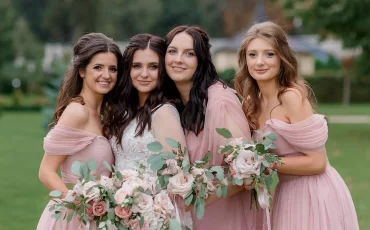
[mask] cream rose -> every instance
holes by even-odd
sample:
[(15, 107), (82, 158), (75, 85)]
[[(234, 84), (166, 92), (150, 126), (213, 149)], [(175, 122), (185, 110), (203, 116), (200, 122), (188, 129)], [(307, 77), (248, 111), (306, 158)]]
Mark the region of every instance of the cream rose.
[(112, 178), (110, 178), (106, 176), (102, 175), (99, 181), (99, 184), (106, 188), (106, 189), (113, 190), (114, 186)]
[(100, 191), (98, 187), (97, 188), (98, 184), (94, 181), (89, 181), (84, 184), (82, 189), (82, 193), (85, 198), (88, 198), (88, 201), (92, 200), (96, 200), (99, 199), (100, 193)]
[(153, 200), (152, 196), (139, 192), (141, 193), (137, 193), (138, 195), (136, 199), (134, 199), (134, 202), (132, 206), (132, 210), (134, 213), (138, 213), (145, 214), (151, 212), (153, 209)]
[(168, 216), (169, 217), (173, 217), (175, 213), (175, 209), (169, 196), (167, 192), (167, 191), (162, 190), (161, 192), (154, 196), (154, 203), (156, 211), (158, 211), (164, 219)]
[(262, 159), (262, 155), (257, 157), (259, 158), (255, 159), (255, 153), (249, 150), (240, 150), (238, 155), (236, 159), (233, 160), (233, 162), (232, 166), (235, 172), (235, 177), (242, 179), (248, 178), (252, 175), (260, 175), (260, 171)]
[(205, 170), (201, 168), (199, 168), (193, 167), (191, 171), (191, 173), (193, 176), (194, 177), (199, 176), (197, 175), (203, 176), (205, 174)]
[(132, 189), (131, 189), (128, 187), (123, 187), (119, 189), (118, 189), (115, 194), (114, 197), (116, 201), (117, 204), (120, 205), (124, 203), (127, 196), (133, 195), (132, 194)]
[(170, 194), (175, 194), (179, 195), (183, 198), (185, 198), (192, 190), (192, 185), (194, 182), (194, 177), (190, 174), (188, 173), (184, 174), (183, 171), (180, 171), (179, 173), (169, 179), (169, 183), (168, 184), (167, 189)]

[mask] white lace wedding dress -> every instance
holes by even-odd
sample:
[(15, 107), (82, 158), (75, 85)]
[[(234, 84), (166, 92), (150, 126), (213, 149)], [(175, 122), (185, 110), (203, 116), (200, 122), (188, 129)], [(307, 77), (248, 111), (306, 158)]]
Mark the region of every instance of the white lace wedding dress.
[[(148, 127), (145, 128), (143, 135), (135, 137), (136, 133), (136, 129), (138, 124), (136, 119), (132, 121), (124, 131), (122, 136), (121, 145), (117, 145), (116, 138), (112, 138), (110, 141), (115, 158), (115, 165), (117, 170), (130, 169), (137, 170), (142, 163), (150, 171), (147, 161), (148, 157), (153, 153), (147, 149), (147, 145), (155, 141), (159, 141), (165, 149), (170, 150), (172, 149), (165, 140), (167, 138), (171, 138), (181, 143), (182, 146), (186, 146), (186, 142), (182, 127), (181, 126), (179, 114), (176, 108), (170, 104), (164, 104), (152, 114), (152, 129), (148, 131)], [(192, 224), (190, 213), (186, 213), (185, 220), (185, 224), (191, 228)]]

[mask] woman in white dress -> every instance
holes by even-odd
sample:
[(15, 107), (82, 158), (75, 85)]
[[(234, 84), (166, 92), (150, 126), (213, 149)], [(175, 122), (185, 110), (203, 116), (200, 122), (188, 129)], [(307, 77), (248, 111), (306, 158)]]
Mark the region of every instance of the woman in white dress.
[[(142, 165), (146, 166), (147, 172), (152, 173), (147, 162), (148, 157), (153, 153), (147, 149), (147, 145), (158, 140), (167, 151), (173, 151), (164, 139), (171, 138), (180, 142), (183, 147), (186, 147), (185, 137), (181, 126), (179, 113), (175, 105), (181, 105), (181, 101), (172, 101), (167, 98), (179, 98), (178, 95), (172, 95), (176, 92), (176, 87), (172, 81), (170, 81), (165, 71), (164, 60), (166, 49), (165, 43), (162, 38), (148, 34), (140, 34), (131, 38), (129, 44), (125, 50), (123, 56), (123, 76), (117, 84), (115, 93), (116, 97), (116, 102), (111, 108), (107, 125), (112, 149), (115, 156), (115, 165), (118, 170), (130, 169), (137, 170)], [(191, 218), (189, 214), (185, 218), (185, 224), (191, 226)]]
[[(164, 41), (162, 38), (148, 34), (140, 34), (131, 38), (129, 44), (123, 54), (123, 76), (117, 84), (115, 95), (116, 104), (111, 108), (108, 127), (111, 145), (115, 156), (115, 165), (118, 170), (127, 169), (137, 169), (142, 164), (148, 167), (147, 159), (152, 153), (147, 148), (148, 144), (155, 141), (159, 141), (165, 149), (171, 151), (172, 149), (165, 141), (166, 138), (171, 138), (176, 140), (186, 147), (186, 143), (178, 112), (175, 106), (176, 101), (171, 101), (166, 98), (171, 97), (172, 89), (176, 89), (172, 82), (166, 80), (164, 62), (164, 58), (166, 49)], [(165, 86), (166, 90), (162, 90)]]

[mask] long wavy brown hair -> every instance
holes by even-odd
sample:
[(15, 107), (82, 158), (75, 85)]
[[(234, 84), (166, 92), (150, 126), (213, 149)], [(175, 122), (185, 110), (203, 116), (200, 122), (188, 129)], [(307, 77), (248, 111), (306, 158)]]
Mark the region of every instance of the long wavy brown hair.
[[(58, 93), (55, 114), (54, 112), (53, 121), (50, 125), (56, 125), (68, 104), (74, 101), (85, 105), (84, 99), (79, 95), (83, 85), (83, 78), (79, 75), (80, 70), (85, 69), (94, 55), (100, 53), (111, 52), (117, 57), (117, 65), (118, 71), (117, 76), (120, 77), (122, 70), (122, 55), (117, 44), (110, 38), (101, 33), (89, 33), (80, 38), (74, 47), (74, 55), (70, 65), (65, 73)], [(101, 109), (101, 114), (104, 116), (107, 112), (112, 96), (112, 91), (105, 95), (103, 101)]]
[[(117, 83), (117, 88), (113, 91), (114, 97), (114, 102), (109, 112), (106, 133), (107, 137), (116, 137), (116, 141), (117, 145), (121, 145), (121, 141), (124, 131), (133, 119), (137, 119), (136, 136), (140, 136), (144, 133), (145, 129), (151, 130), (152, 119), (151, 118), (153, 113), (164, 104), (168, 102), (174, 104), (178, 104), (182, 102), (171, 98), (179, 98), (180, 96), (173, 81), (171, 81), (165, 72), (165, 65), (164, 61), (166, 49), (165, 41), (160, 37), (149, 34), (138, 34), (129, 39), (130, 41), (123, 54), (123, 71), (122, 78)], [(130, 74), (133, 62), (134, 55), (137, 50), (145, 50), (147, 48), (155, 52), (159, 56), (158, 79), (156, 88), (151, 91), (143, 106), (139, 108), (139, 100), (138, 91), (132, 84)]]
[(258, 128), (257, 119), (260, 114), (261, 109), (260, 106), (260, 90), (256, 81), (249, 73), (247, 65), (246, 52), (248, 44), (255, 38), (262, 38), (269, 42), (274, 48), (281, 60), (281, 64), (277, 79), (279, 87), (278, 98), (281, 106), (282, 102), (280, 96), (289, 88), (295, 88), (301, 91), (304, 98), (308, 98), (311, 104), (313, 105), (313, 95), (311, 89), (307, 83), (298, 73), (298, 63), (294, 51), (289, 46), (286, 34), (280, 26), (272, 22), (268, 21), (266, 22), (258, 23), (252, 26), (247, 32), (241, 44), (241, 46), (238, 52), (238, 57), (239, 69), (234, 80), (234, 85), (237, 92), (244, 97), (242, 108), (248, 120), (251, 129), (254, 130)]

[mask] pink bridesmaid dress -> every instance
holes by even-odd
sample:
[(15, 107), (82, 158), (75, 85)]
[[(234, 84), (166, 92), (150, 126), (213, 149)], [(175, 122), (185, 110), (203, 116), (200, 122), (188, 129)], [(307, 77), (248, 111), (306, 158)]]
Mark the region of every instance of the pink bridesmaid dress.
[[(224, 165), (223, 156), (217, 152), (218, 148), (225, 143), (226, 140), (216, 132), (216, 128), (224, 128), (226, 123), (235, 125), (241, 129), (244, 134), (244, 137), (250, 139), (250, 132), (248, 124), (235, 91), (229, 88), (225, 89), (221, 83), (217, 83), (208, 88), (208, 102), (206, 110), (204, 130), (197, 136), (192, 132), (186, 135), (187, 146), (189, 150), (190, 160), (193, 162), (202, 158), (207, 151), (213, 152), (213, 165)], [(244, 190), (231, 197), (222, 199), (213, 204), (206, 206), (204, 217), (200, 220), (193, 214), (193, 229), (198, 230), (204, 230), (208, 229), (217, 230), (258, 230), (263, 229), (263, 224), (265, 219), (264, 210), (257, 211), (253, 206), (250, 210), (251, 192)]]
[[(78, 176), (77, 176), (71, 172), (71, 167), (74, 161), (86, 162), (92, 158), (97, 162), (97, 166), (96, 171), (92, 172), (92, 174), (109, 176), (110, 172), (103, 164), (104, 160), (111, 165), (114, 163), (114, 157), (111, 149), (110, 144), (106, 138), (83, 130), (57, 125), (48, 134), (44, 139), (44, 149), (46, 154), (55, 155), (67, 155), (61, 167), (62, 180), (66, 183), (76, 183)], [(52, 212), (49, 211), (49, 207), (54, 201), (50, 201), (44, 210), (38, 224), (37, 230), (75, 230), (79, 228), (81, 223), (76, 216), (70, 221), (62, 220), (63, 216), (58, 220), (51, 218)], [(90, 229), (97, 229), (95, 223), (91, 222)]]
[[(355, 208), (349, 191), (344, 181), (335, 169), (327, 162), (325, 172), (319, 175), (305, 176), (299, 176), (283, 174), (279, 174), (280, 181), (274, 193), (272, 211), (272, 230), (358, 230), (359, 228)], [(325, 146), (328, 136), (328, 129), (326, 121), (322, 115), (315, 114), (305, 120), (294, 124), (289, 124), (277, 119), (271, 119), (266, 122), (263, 132), (269, 131), (277, 135), (277, 139), (275, 142), (277, 148), (272, 151), (283, 157), (299, 156), (305, 153), (325, 152)], [(256, 131), (253, 134), (257, 140), (260, 136)]]

